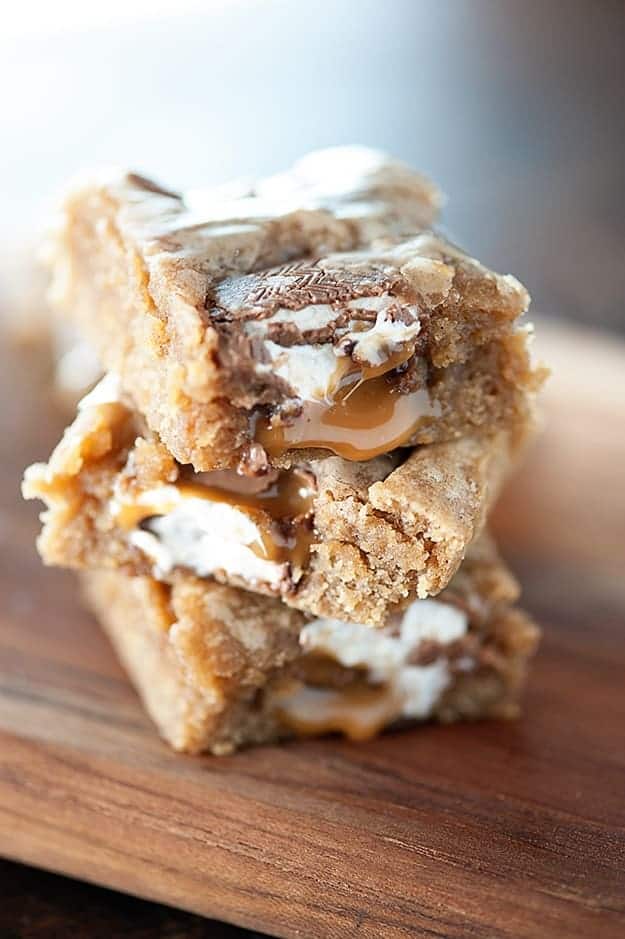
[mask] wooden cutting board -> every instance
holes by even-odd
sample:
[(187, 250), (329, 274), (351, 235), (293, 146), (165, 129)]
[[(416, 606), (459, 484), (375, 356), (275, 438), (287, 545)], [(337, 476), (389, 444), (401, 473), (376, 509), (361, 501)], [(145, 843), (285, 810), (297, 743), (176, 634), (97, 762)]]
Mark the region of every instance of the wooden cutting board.
[(35, 555), (36, 507), (19, 502), (18, 483), (23, 465), (47, 454), (59, 431), (59, 417), (41, 383), (41, 366), (33, 355), (5, 354), (2, 368), (0, 616), (0, 854), (283, 937), (556, 937), (623, 936), (625, 928), (625, 347), (593, 335), (544, 325), (540, 349), (556, 370), (546, 395), (546, 429), (519, 477), (511, 483), (495, 518), (503, 549), (525, 584), (525, 603), (544, 626), (545, 638), (528, 687), (524, 717), (519, 722), (418, 728), (359, 746), (334, 739), (255, 749), (227, 759), (177, 756), (160, 742), (96, 624), (81, 607), (70, 574), (42, 568)]

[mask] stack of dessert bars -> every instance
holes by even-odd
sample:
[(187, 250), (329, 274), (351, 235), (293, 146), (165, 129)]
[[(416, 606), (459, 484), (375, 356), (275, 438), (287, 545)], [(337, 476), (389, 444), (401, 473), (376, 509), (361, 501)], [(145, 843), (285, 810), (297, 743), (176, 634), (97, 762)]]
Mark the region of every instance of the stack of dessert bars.
[(38, 547), (45, 562), (80, 569), (84, 593), (162, 734), (176, 749), (224, 754), (246, 744), (333, 731), (362, 740), (391, 725), (515, 714), (528, 658), (537, 644), (538, 630), (516, 604), (519, 589), (484, 528), (489, 511), (533, 429), (535, 396), (544, 375), (529, 363), (530, 328), (520, 323), (529, 295), (515, 278), (490, 271), (432, 230), (441, 200), (436, 187), (404, 165), (366, 148), (340, 148), (310, 154), (284, 174), (181, 195), (137, 175), (108, 171), (81, 180), (68, 192), (49, 254), (55, 308), (96, 351), (105, 377), (78, 405), (77, 416), (47, 462), (27, 469), (23, 492), (47, 503)]

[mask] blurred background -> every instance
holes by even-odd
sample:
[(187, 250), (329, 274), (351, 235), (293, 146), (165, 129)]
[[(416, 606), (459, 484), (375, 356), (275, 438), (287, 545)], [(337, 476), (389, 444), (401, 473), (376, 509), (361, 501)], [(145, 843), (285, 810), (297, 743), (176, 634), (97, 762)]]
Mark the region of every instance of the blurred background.
[(443, 223), (450, 235), (491, 266), (517, 274), (532, 290), (534, 309), (625, 332), (625, 110), (624, 106), (625, 3), (615, 0), (317, 0), (109, 0), (106, 4), (58, 0), (52, 3), (22, 1), (4, 12), (0, 49), (3, 206), (0, 229), (4, 267), (46, 217), (49, 198), (70, 175), (85, 165), (112, 161), (131, 166), (176, 188), (198, 187), (242, 174), (260, 174), (281, 169), (306, 150), (331, 144), (356, 142), (383, 147), (431, 175), (449, 195)]

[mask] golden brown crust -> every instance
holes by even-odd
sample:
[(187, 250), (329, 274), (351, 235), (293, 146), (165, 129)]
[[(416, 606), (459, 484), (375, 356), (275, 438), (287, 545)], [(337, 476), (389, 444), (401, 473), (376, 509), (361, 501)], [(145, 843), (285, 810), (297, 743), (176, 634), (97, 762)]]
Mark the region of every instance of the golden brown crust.
[[(217, 754), (228, 753), (245, 743), (262, 742), (280, 735), (274, 718), (255, 710), (255, 694), (269, 683), (273, 672), (286, 667), (298, 652), (297, 635), (301, 626), (300, 615), (267, 598), (256, 598), (210, 582), (199, 584), (187, 576), (167, 587), (149, 578), (129, 578), (113, 571), (95, 571), (82, 575), (84, 596), (110, 638), (159, 731), (175, 749), (190, 752), (208, 750)], [(247, 623), (250, 629), (234, 631), (233, 624)], [(262, 616), (254, 607), (261, 603)]]
[[(197, 752), (227, 753), (243, 745), (264, 742), (292, 735), (275, 714), (272, 695), (292, 675), (300, 675), (303, 656), (297, 641), (305, 617), (277, 601), (181, 574), (167, 587), (148, 578), (128, 578), (115, 571), (93, 571), (81, 575), (86, 598), (110, 638), (160, 732), (175, 749)], [(538, 630), (526, 615), (513, 605), (519, 593), (516, 583), (498, 557), (491, 542), (486, 539), (474, 546), (456, 578), (441, 598), (470, 610), (470, 635), (475, 647), (476, 667), (470, 672), (457, 672), (432, 716), (442, 721), (493, 716), (515, 716), (528, 659), (538, 642)], [(334, 664), (332, 682), (351, 681), (349, 670)]]

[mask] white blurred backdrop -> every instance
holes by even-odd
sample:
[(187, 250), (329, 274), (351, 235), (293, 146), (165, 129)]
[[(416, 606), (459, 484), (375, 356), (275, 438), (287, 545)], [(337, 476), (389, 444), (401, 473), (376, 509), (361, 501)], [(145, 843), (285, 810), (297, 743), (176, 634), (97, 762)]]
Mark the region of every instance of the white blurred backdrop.
[(46, 217), (46, 202), (68, 176), (86, 165), (111, 161), (131, 166), (176, 188), (198, 187), (230, 177), (278, 170), (308, 149), (338, 143), (360, 142), (387, 149), (433, 176), (450, 196), (444, 223), (453, 236), (497, 268), (512, 270), (529, 283), (539, 307), (582, 318), (622, 322), (624, 232), (623, 85), (623, 4), (575, 0), (159, 0), (20, 2), (4, 10), (0, 46), (2, 211), (0, 221), (4, 255)]

